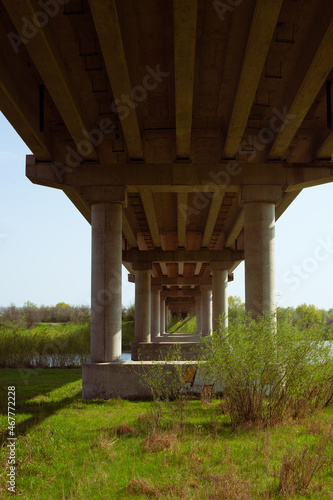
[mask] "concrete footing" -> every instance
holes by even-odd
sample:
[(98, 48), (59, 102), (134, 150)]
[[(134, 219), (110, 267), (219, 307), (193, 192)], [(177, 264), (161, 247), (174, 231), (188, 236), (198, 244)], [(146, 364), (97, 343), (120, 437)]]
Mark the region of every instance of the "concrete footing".
[(176, 342), (167, 342), (152, 343), (142, 343), (132, 344), (132, 349), (131, 356), (133, 361), (141, 360), (164, 360), (169, 358), (176, 348), (178, 354), (181, 360), (194, 360), (198, 359), (200, 348), (200, 344), (197, 342), (188, 342), (184, 343)]
[[(139, 362), (137, 361), (130, 361), (122, 363), (118, 362), (108, 363), (94, 363), (84, 364), (82, 370), (82, 383), (83, 387), (82, 394), (84, 399), (108, 399), (120, 397), (126, 399), (140, 399), (144, 398), (148, 399), (152, 397), (152, 393), (145, 387), (141, 384), (141, 375), (146, 374), (147, 377), (154, 377), (153, 373), (156, 368), (156, 364), (148, 361)], [(182, 362), (178, 362), (162, 363), (165, 371), (165, 384), (170, 384), (172, 378), (176, 372), (176, 367), (180, 365), (184, 366), (184, 371), (187, 367), (196, 366), (194, 362), (186, 361)]]

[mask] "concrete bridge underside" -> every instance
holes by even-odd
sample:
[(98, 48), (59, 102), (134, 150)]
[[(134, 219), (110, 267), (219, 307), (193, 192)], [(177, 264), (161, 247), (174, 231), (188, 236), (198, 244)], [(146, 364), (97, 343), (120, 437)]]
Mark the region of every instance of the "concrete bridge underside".
[(227, 312), (227, 284), (239, 263), (245, 259), (246, 308), (255, 315), (275, 310), (274, 224), (304, 188), (333, 181), (333, 144), (331, 90), (333, 59), (333, 3), (328, 0), (237, 0), (207, 2), (203, 0), (102, 0), (0, 0), (0, 109), (34, 154), (27, 156), (26, 174), (33, 183), (61, 189), (92, 226), (92, 296), (91, 363), (82, 370), (85, 397), (139, 394), (142, 389), (122, 390), (124, 368), (119, 362), (121, 354), (121, 265), (125, 265), (135, 286), (136, 304), (135, 350), (143, 344), (148, 356), (163, 342), (167, 311), (196, 312), (198, 336), (208, 335), (220, 315)]

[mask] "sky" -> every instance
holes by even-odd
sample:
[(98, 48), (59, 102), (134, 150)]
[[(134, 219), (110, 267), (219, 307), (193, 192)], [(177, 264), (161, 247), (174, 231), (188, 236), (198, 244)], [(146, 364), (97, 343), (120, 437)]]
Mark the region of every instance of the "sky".
[[(0, 112), (0, 306), (7, 306), (13, 303), (18, 307), (29, 301), (39, 305), (54, 305), (61, 301), (72, 305), (90, 305), (91, 263), (91, 227), (62, 191), (32, 184), (25, 176), (25, 156), (31, 152)], [(333, 183), (304, 190), (276, 223), (276, 278), (278, 305), (296, 307), (301, 303), (313, 304), (320, 308), (328, 309), (333, 308), (333, 223), (330, 218), (333, 213)], [(244, 279), (244, 263), (234, 271), (234, 282), (229, 284), (228, 293), (245, 300)], [(123, 266), (123, 305), (128, 306), (134, 302), (134, 284), (127, 282), (127, 271)]]

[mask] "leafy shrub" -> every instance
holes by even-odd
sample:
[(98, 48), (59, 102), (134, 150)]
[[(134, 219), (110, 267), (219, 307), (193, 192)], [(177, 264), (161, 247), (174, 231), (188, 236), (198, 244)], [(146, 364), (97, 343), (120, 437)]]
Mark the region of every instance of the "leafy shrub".
[(310, 330), (301, 331), (297, 326), (293, 324), (288, 316), (282, 316), (276, 324), (272, 316), (266, 315), (255, 320), (245, 313), (237, 316), (228, 328), (223, 328), (221, 320), (219, 330), (205, 341), (202, 352), (203, 368), (223, 389), (224, 396), (223, 405), (224, 411), (229, 414), (233, 426), (246, 423), (260, 423), (264, 425), (273, 425), (280, 422), (287, 416), (301, 416), (327, 404), (333, 397), (333, 364), (330, 343), (321, 341), (322, 335), (320, 329), (313, 326)]

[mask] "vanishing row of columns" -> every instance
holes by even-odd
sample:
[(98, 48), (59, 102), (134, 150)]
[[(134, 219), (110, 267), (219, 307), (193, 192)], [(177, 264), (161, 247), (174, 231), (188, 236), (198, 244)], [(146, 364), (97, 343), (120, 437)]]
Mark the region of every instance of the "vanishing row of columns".
[[(96, 203), (94, 199), (91, 205), (92, 223), (92, 286), (91, 309), (91, 363), (97, 363), (121, 360), (121, 339), (122, 303), (121, 299), (122, 277), (122, 201)], [(282, 196), (278, 186), (242, 186), (241, 197), (244, 203), (245, 286), (246, 309), (258, 314), (275, 311), (275, 279), (274, 246), (275, 204)], [(162, 306), (158, 291), (151, 290), (151, 263), (133, 263), (136, 277), (135, 294), (136, 313), (135, 330), (136, 342), (150, 342), (150, 335), (155, 336), (163, 329), (164, 314), (161, 315)], [(197, 322), (203, 335), (208, 335), (210, 330), (216, 328), (216, 320), (222, 313), (227, 311), (227, 292), (228, 271), (219, 263), (211, 263), (212, 273), (212, 289), (201, 286), (201, 307), (197, 307)], [(215, 324), (211, 325), (210, 302), (213, 291), (213, 316)]]

